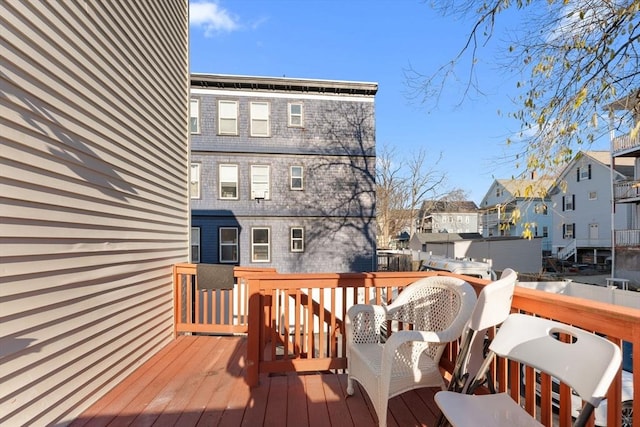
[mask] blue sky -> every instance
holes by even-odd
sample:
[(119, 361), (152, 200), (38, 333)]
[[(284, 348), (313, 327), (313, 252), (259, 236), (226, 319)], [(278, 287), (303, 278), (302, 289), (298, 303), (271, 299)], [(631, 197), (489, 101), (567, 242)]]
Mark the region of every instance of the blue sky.
[[(379, 150), (382, 145), (394, 146), (399, 163), (422, 147), (430, 153), (430, 166), (443, 154), (435, 169), (447, 173), (447, 187), (464, 189), (471, 200), (480, 203), (494, 179), (509, 178), (522, 172), (508, 158), (514, 154), (514, 148), (505, 146), (505, 140), (519, 130), (518, 123), (505, 116), (516, 108), (511, 99), (516, 96), (515, 85), (518, 76), (507, 75), (499, 65), (499, 36), (482, 51), (478, 69), (478, 82), (484, 91), (484, 95), (476, 95), (462, 103), (461, 85), (449, 86), (435, 109), (414, 100), (404, 72), (410, 67), (427, 75), (456, 56), (472, 27), (470, 22), (443, 16), (431, 8), (428, 1), (412, 0), (222, 0), (212, 1), (190, 0), (190, 60), (192, 72), (375, 82), (379, 85), (376, 101), (376, 142)], [(503, 28), (517, 28), (516, 16), (508, 16)], [(460, 81), (466, 78), (465, 69), (458, 74)]]

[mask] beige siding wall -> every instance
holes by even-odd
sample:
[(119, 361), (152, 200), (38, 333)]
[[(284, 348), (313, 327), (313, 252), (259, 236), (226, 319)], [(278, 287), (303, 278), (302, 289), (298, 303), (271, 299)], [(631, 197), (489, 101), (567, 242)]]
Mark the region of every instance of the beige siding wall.
[(171, 339), (172, 327), (171, 264), (188, 260), (188, 13), (188, 0), (159, 1), (30, 1), (4, 0), (0, 2), (1, 75), (0, 172), (0, 426), (65, 424)]

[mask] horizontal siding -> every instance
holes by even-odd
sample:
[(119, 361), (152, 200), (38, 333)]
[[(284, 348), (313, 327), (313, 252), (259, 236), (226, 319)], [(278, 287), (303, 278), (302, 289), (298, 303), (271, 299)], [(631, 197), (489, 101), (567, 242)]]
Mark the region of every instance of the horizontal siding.
[(0, 82), (1, 87), (0, 210), (0, 367), (0, 425), (64, 425), (172, 339), (172, 308), (171, 265), (188, 260), (189, 213), (188, 208), (188, 0), (172, 1), (117, 2), (89, 1), (78, 2), (18, 1), (0, 1), (2, 56)]

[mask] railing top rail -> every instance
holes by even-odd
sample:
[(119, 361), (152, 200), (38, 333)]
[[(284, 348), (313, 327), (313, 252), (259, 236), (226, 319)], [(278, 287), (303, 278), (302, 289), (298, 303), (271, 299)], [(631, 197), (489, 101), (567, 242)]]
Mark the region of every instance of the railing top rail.
[(530, 312), (538, 316), (547, 317), (566, 323), (575, 325), (582, 328), (630, 341), (634, 341), (640, 333), (640, 310), (629, 307), (615, 305), (574, 296), (551, 293), (540, 290), (517, 287), (514, 293), (513, 307), (525, 312)]
[(288, 289), (301, 287), (306, 288), (338, 288), (373, 287), (404, 286), (420, 278), (431, 276), (446, 275), (460, 278), (481, 285), (490, 281), (475, 278), (471, 281), (468, 276), (464, 276), (443, 272), (419, 271), (421, 272), (386, 272), (364, 273), (295, 273), (291, 274), (269, 273), (256, 273), (246, 278), (251, 281), (258, 281), (261, 290), (280, 289)]

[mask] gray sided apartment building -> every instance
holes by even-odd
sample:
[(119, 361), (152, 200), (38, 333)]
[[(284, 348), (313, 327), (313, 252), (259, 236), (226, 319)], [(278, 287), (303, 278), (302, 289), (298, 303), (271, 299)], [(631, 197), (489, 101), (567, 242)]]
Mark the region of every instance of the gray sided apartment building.
[(280, 272), (358, 272), (375, 270), (375, 117), (374, 98), (377, 91), (377, 83), (264, 77), (199, 74), (191, 74), (191, 178), (192, 258), (194, 262), (276, 268)]

